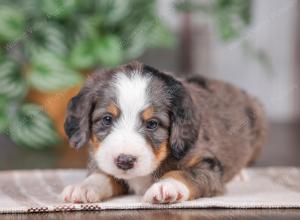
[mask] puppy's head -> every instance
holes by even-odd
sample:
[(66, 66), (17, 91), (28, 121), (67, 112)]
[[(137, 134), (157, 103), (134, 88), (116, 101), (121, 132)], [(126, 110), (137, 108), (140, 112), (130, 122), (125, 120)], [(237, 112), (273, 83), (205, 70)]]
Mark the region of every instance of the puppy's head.
[(94, 158), (99, 168), (103, 171), (118, 178), (127, 179), (150, 174), (157, 169), (163, 160), (169, 155), (179, 159), (183, 157), (187, 151), (194, 143), (197, 137), (197, 125), (193, 111), (193, 104), (191, 98), (182, 84), (171, 76), (141, 63), (134, 62), (124, 66), (111, 70), (96, 73), (89, 78), (77, 96), (73, 97), (69, 104), (65, 125), (65, 129), (71, 145), (77, 148), (82, 147), (90, 141), (94, 147)]

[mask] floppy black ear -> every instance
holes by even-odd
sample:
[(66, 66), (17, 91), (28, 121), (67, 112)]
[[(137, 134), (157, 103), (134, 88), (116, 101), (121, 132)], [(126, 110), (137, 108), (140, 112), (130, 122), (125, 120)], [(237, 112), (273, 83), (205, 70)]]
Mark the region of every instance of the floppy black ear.
[(171, 129), (170, 138), (171, 152), (173, 156), (177, 159), (181, 159), (187, 152), (195, 143), (198, 137), (199, 121), (195, 114), (195, 110), (193, 102), (189, 94), (181, 83), (182, 82), (176, 82), (175, 85), (171, 86), (172, 95), (171, 102), (171, 124), (172, 122)]
[(93, 98), (88, 88), (84, 87), (78, 94), (71, 99), (68, 105), (67, 110), (64, 126), (65, 131), (69, 139), (69, 142), (72, 147), (79, 148), (85, 145), (89, 141), (90, 135), (90, 123), (92, 111), (94, 107)]
[(171, 152), (174, 157), (180, 159), (186, 154), (189, 149), (196, 141), (198, 137), (199, 120), (197, 116), (196, 118), (194, 105), (192, 99), (190, 95), (182, 83), (170, 75), (164, 73), (148, 65), (144, 65), (143, 72), (150, 73), (164, 82), (166, 86), (166, 92), (171, 100), (170, 101), (170, 116), (171, 120), (170, 137), (170, 142)]

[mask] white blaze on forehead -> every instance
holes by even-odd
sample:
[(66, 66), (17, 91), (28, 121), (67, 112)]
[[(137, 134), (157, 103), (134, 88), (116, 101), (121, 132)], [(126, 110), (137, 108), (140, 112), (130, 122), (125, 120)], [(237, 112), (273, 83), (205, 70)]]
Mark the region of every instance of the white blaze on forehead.
[(114, 84), (116, 89), (117, 99), (117, 103), (121, 111), (121, 116), (118, 125), (123, 125), (127, 127), (127, 129), (131, 129), (135, 127), (136, 122), (139, 118), (139, 115), (147, 106), (149, 104), (147, 94), (147, 89), (150, 79), (150, 77), (143, 76), (138, 73), (133, 73), (129, 76), (125, 74), (120, 73), (115, 76)]

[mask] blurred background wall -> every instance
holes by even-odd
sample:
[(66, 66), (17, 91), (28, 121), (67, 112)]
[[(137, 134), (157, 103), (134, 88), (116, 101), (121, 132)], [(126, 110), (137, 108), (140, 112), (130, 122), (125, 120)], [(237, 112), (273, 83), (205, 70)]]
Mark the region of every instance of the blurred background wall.
[[(243, 88), (250, 93), (258, 97), (265, 106), (271, 120), (275, 122), (291, 122), (299, 118), (299, 113), (297, 110), (297, 106), (299, 91), (299, 81), (296, 56), (297, 34), (299, 23), (297, 23), (299, 8), (298, 9), (299, 2), (295, 0), (253, 0), (251, 6), (252, 10), (251, 23), (239, 37), (229, 42), (225, 42), (220, 38), (214, 25), (209, 19), (202, 14), (196, 13), (190, 15), (189, 24), (183, 23), (183, 16), (178, 16), (172, 9), (172, 0), (164, 1), (160, 0), (158, 5), (159, 13), (163, 19), (179, 36), (184, 29), (181, 25), (191, 25), (189, 43), (191, 48), (189, 52), (190, 66), (179, 70), (182, 65), (180, 60), (183, 55), (181, 50), (171, 51), (167, 54), (160, 51), (153, 51), (150, 55), (146, 54), (143, 58), (147, 62), (159, 65), (163, 68), (186, 72), (198, 73), (224, 80), (231, 82)], [(151, 56), (154, 52), (155, 56)]]

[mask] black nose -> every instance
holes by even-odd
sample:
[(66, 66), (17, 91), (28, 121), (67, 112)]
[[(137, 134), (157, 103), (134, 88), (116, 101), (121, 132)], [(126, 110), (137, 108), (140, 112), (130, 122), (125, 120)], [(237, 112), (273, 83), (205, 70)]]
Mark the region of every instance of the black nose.
[(117, 167), (123, 170), (128, 170), (132, 168), (133, 168), (134, 164), (137, 159), (135, 156), (125, 154), (121, 154), (115, 159), (115, 163)]

